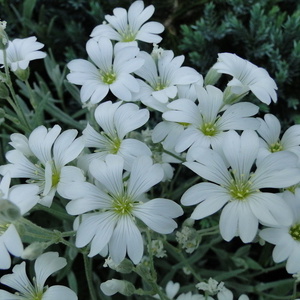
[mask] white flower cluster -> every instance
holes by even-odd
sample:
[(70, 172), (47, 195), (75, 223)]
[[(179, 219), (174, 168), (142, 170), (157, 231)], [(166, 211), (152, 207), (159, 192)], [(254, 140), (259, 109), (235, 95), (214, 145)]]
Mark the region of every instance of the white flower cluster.
[[(173, 51), (155, 47), (151, 54), (140, 50), (138, 42), (160, 43), (163, 26), (156, 22), (146, 22), (154, 12), (153, 6), (144, 7), (143, 1), (135, 1), (128, 10), (116, 8), (113, 15), (105, 17), (107, 23), (97, 26), (86, 45), (88, 59), (75, 59), (67, 64), (70, 72), (67, 76), (68, 82), (81, 86), (80, 93), (82, 104), (90, 106), (93, 117), (79, 137), (76, 129), (63, 130), (58, 124), (49, 129), (42, 125), (33, 130), (28, 137), (19, 133), (12, 134), (10, 144), (14, 148), (6, 153), (8, 164), (0, 166), (0, 173), (3, 177), (0, 186), (0, 268), (7, 269), (11, 267), (11, 255), (21, 257), (23, 250), (22, 240), (14, 224), (37, 204), (50, 207), (59, 199), (68, 200), (65, 209), (70, 216), (76, 216), (73, 226), (76, 232), (75, 247), (88, 249), (89, 257), (98, 255), (109, 256), (117, 266), (128, 256), (134, 264), (140, 264), (144, 254), (144, 232), (150, 230), (163, 235), (170, 234), (178, 227), (174, 219), (184, 214), (183, 206), (196, 206), (190, 217), (197, 221), (220, 211), (219, 233), (227, 242), (238, 236), (245, 243), (250, 243), (258, 236), (275, 245), (273, 256), (275, 262), (287, 261), (286, 269), (290, 273), (300, 272), (300, 190), (297, 186), (300, 182), (300, 125), (291, 126), (280, 138), (280, 122), (274, 115), (268, 114), (262, 119), (255, 116), (260, 108), (252, 103), (240, 102), (250, 91), (263, 103), (277, 102), (276, 84), (266, 71), (232, 53), (221, 53), (213, 69), (218, 73), (232, 76), (225, 90), (206, 83), (201, 74), (192, 68), (183, 66), (184, 56), (174, 56)], [(76, 299), (76, 295), (68, 288), (57, 286), (43, 288), (46, 278), (67, 263), (55, 253), (47, 252), (38, 257), (35, 264), (36, 276), (32, 285), (25, 272), (25, 262), (15, 266), (12, 274), (3, 276), (1, 282), (19, 291), (17, 299)], [(0, 51), (0, 64), (7, 65), (14, 71), (27, 69), (30, 60), (46, 57), (44, 52), (38, 51), (43, 45), (37, 42), (35, 36), (26, 39), (9, 42), (7, 49)], [(148, 193), (153, 187), (165, 180), (173, 181), (173, 169), (181, 163), (203, 180), (185, 191), (181, 199), (181, 205), (173, 200)], [(210, 291), (213, 282), (198, 284), (198, 289), (207, 291), (221, 299), (233, 299), (232, 293), (220, 284)], [(108, 296), (120, 290), (126, 295), (132, 287), (115, 280), (101, 284), (101, 288)], [(199, 243), (199, 239), (191, 239), (191, 231), (183, 230), (177, 236), (189, 253), (195, 251)], [(165, 257), (162, 241), (157, 241), (147, 246), (154, 248), (158, 257)], [(177, 300), (198, 299), (213, 299), (189, 293), (178, 296)], [(21, 179), (22, 183), (9, 188), (11, 178)], [(0, 290), (0, 296), (12, 300), (10, 293)], [(149, 119), (153, 110), (159, 119)], [(169, 295), (171, 300), (180, 288), (176, 285), (176, 292)], [(248, 299), (243, 295), (238, 299)]]
[[(196, 285), (196, 288), (200, 290), (205, 292), (205, 296), (201, 294), (189, 292), (187, 293), (182, 293), (177, 296), (176, 300), (216, 300), (212, 296), (217, 295), (217, 300), (233, 300), (233, 294), (230, 290), (225, 287), (223, 282), (218, 283), (215, 279), (209, 278), (208, 282), (201, 282)], [(166, 289), (166, 294), (169, 299), (173, 300), (178, 293), (180, 289), (180, 284), (177, 282), (170, 281), (166, 284), (165, 291)], [(247, 295), (243, 294), (237, 300), (249, 300)], [(158, 294), (152, 297), (159, 299)], [(106, 284), (105, 282), (103, 288)], [(115, 290), (116, 292), (116, 287)]]

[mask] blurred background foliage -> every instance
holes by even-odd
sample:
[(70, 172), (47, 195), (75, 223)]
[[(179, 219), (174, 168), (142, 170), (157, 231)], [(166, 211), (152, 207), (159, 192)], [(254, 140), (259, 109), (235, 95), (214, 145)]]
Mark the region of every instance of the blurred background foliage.
[[(176, 55), (184, 54), (186, 58), (185, 64), (195, 68), (204, 75), (217, 59), (217, 54), (221, 52), (232, 52), (266, 69), (275, 80), (278, 86), (278, 103), (269, 107), (260, 105), (264, 112), (270, 112), (276, 114), (282, 121), (283, 127), (296, 123), (300, 123), (300, 100), (300, 1), (288, 0), (231, 0), (227, 1), (219, 0), (156, 0), (152, 1), (144, 0), (146, 5), (153, 4), (156, 9), (152, 19), (163, 23), (166, 27), (161, 46), (166, 49), (172, 49)], [(7, 31), (11, 38), (24, 37), (35, 35), (40, 42), (44, 43), (48, 52), (51, 50), (56, 63), (64, 69), (66, 63), (75, 58), (86, 58), (85, 45), (93, 28), (103, 22), (105, 14), (112, 14), (112, 10), (117, 6), (128, 8), (134, 0), (0, 0), (0, 18), (8, 22)]]

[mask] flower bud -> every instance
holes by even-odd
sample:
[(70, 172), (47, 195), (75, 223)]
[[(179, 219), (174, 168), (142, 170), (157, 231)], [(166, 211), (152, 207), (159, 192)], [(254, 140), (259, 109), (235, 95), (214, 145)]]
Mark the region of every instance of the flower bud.
[(248, 91), (240, 94), (236, 94), (231, 91), (231, 87), (227, 86), (224, 92), (223, 100), (224, 104), (228, 104), (230, 105), (238, 102), (244, 97), (248, 94)]
[(26, 247), (23, 252), (21, 256), (22, 259), (34, 260), (43, 253), (43, 252), (49, 245), (48, 243), (42, 242), (33, 242), (33, 243)]
[(5, 84), (1, 82), (0, 83), (0, 98), (5, 99), (9, 97), (9, 92)]
[(0, 24), (0, 50), (5, 50), (8, 46), (8, 42), (9, 40), (7, 35), (5, 31), (6, 25), (6, 21), (1, 21)]
[(213, 85), (218, 81), (222, 74), (216, 71), (218, 70), (211, 68), (210, 69), (206, 75), (204, 80), (204, 84), (207, 86), (208, 85)]
[(23, 70), (24, 69), (18, 69), (15, 71), (14, 72), (14, 73), (18, 78), (19, 79), (22, 81), (24, 81), (28, 80), (30, 74), (30, 70), (29, 67)]
[(115, 264), (109, 256), (105, 261), (104, 267), (109, 267), (114, 270), (115, 270), (120, 273), (127, 274), (132, 272), (133, 268), (133, 263), (129, 260), (125, 258), (119, 265)]
[(20, 218), (21, 214), (19, 209), (15, 204), (8, 200), (2, 199), (0, 201), (0, 223), (11, 223), (14, 221), (15, 221)]
[(124, 280), (123, 280), (112, 279), (105, 282), (101, 283), (100, 288), (105, 295), (108, 296), (115, 295), (113, 294), (119, 293), (126, 296), (130, 296), (134, 294), (135, 290), (135, 288), (132, 283), (129, 282)]

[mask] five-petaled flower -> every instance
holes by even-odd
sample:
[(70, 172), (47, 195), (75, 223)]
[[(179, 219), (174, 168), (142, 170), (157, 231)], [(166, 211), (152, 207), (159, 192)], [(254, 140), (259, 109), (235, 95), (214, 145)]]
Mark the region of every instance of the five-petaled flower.
[(289, 226), (292, 216), (289, 208), (279, 195), (264, 191), (265, 188), (283, 188), (291, 186), (300, 181), (300, 170), (297, 166), (297, 156), (290, 152), (278, 152), (268, 156), (256, 163), (256, 169), (253, 171), (259, 148), (259, 139), (255, 131), (245, 130), (240, 137), (235, 131), (229, 131), (224, 138), (222, 145), (218, 150), (199, 148), (197, 153), (193, 153), (195, 161), (185, 162), (186, 166), (208, 181), (197, 184), (186, 191), (182, 197), (181, 202), (185, 205), (191, 205), (198, 204), (191, 216), (194, 219), (201, 219), (215, 213), (224, 206), (220, 218), (220, 233), (225, 240), (229, 241), (236, 236), (240, 236), (241, 240), (246, 243), (253, 241), (257, 233), (259, 223), (276, 225), (283, 224)]
[(162, 24), (153, 21), (145, 23), (154, 13), (154, 6), (150, 5), (144, 8), (144, 1), (136, 1), (129, 7), (128, 12), (123, 8), (118, 7), (113, 10), (114, 15), (106, 15), (105, 18), (108, 24), (102, 24), (95, 27), (91, 33), (91, 37), (98, 40), (99, 38), (104, 37), (121, 42), (128, 43), (138, 40), (145, 42), (158, 44), (162, 39), (158, 34), (164, 31), (164, 26)]
[(163, 179), (164, 173), (159, 164), (152, 164), (151, 158), (147, 156), (141, 156), (134, 161), (130, 173), (123, 173), (124, 169), (124, 162), (123, 158), (117, 155), (108, 154), (105, 161), (95, 160), (90, 164), (89, 171), (95, 179), (95, 184), (87, 182), (70, 183), (65, 185), (65, 197), (71, 199), (66, 208), (69, 214), (74, 215), (80, 215), (81, 222), (79, 223), (76, 236), (76, 246), (82, 248), (90, 243), (90, 251), (89, 256), (92, 257), (98, 254), (107, 255), (108, 252), (114, 262), (118, 264), (124, 259), (127, 253), (130, 259), (136, 264), (142, 260), (144, 244), (136, 219), (143, 221), (148, 227), (157, 232), (163, 234), (171, 233), (178, 226), (173, 219), (183, 214), (183, 210), (178, 204), (171, 200), (159, 198), (148, 200), (146, 193), (151, 187), (158, 183)]
[(67, 263), (65, 258), (59, 257), (57, 252), (48, 252), (39, 256), (36, 260), (34, 266), (35, 276), (32, 283), (26, 273), (26, 264), (24, 261), (20, 264), (14, 266), (12, 274), (8, 274), (1, 277), (0, 282), (5, 285), (10, 287), (18, 291), (18, 293), (14, 294), (4, 290), (0, 290), (0, 299), (7, 299), (30, 300), (54, 300), (61, 299), (76, 300), (78, 299), (74, 291), (64, 286), (58, 285), (54, 285), (50, 287), (44, 285), (50, 275), (66, 266)]
[(125, 101), (131, 101), (133, 92), (139, 92), (139, 85), (136, 78), (135, 78), (130, 74), (140, 68), (144, 62), (144, 60), (136, 57), (139, 52), (139, 48), (135, 46), (128, 46), (124, 47), (117, 45), (113, 46), (112, 42), (107, 37), (101, 37), (98, 41), (91, 39), (87, 42), (86, 47), (87, 52), (92, 62), (82, 59), (77, 59), (70, 61), (67, 65), (71, 72), (67, 75), (67, 79), (73, 84), (82, 85), (80, 92), (81, 101), (85, 104), (89, 99), (92, 104), (98, 103), (103, 100), (110, 90), (118, 98)]

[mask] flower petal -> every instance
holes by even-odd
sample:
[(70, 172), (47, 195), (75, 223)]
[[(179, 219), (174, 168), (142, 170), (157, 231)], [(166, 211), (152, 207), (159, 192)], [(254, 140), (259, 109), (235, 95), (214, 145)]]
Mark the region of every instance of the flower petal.
[(77, 300), (78, 298), (75, 292), (70, 289), (70, 288), (63, 286), (58, 285), (54, 285), (54, 286), (49, 287), (43, 295), (42, 300), (64, 299), (73, 300)]
[(36, 281), (37, 285), (39, 288), (43, 288), (46, 280), (51, 275), (55, 272), (61, 269), (67, 265), (66, 259), (62, 257), (59, 257), (58, 253), (56, 252), (46, 252), (41, 255), (36, 259), (34, 267), (36, 276)]

